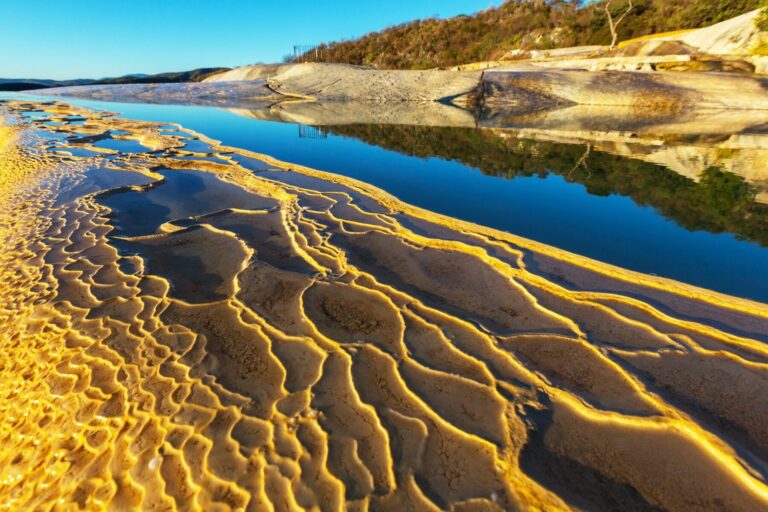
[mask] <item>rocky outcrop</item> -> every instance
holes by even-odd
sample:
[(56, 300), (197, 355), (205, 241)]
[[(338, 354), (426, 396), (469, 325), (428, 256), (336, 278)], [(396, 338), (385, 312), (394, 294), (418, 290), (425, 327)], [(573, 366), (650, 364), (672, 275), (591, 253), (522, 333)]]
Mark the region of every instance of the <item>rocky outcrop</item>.
[(330, 101), (396, 102), (415, 101), (449, 101), (469, 94), (476, 89), (481, 77), (481, 72), (461, 72), (434, 70), (414, 71), (400, 71), (380, 70), (350, 65), (332, 64), (305, 63), (292, 65), (274, 66), (250, 66), (223, 73), (207, 79), (207, 82), (215, 82), (237, 80), (266, 80), (274, 91), (287, 96), (307, 98)]
[[(48, 89), (41, 94), (56, 96), (72, 96), (104, 100), (205, 104), (231, 107), (280, 101), (305, 100), (332, 103), (398, 104), (439, 102), (473, 109), (477, 105), (495, 110), (519, 112), (536, 112), (577, 105), (627, 106), (636, 108), (636, 116), (675, 115), (688, 109), (728, 109), (759, 110), (768, 109), (768, 79), (746, 76), (706, 73), (664, 73), (592, 72), (546, 69), (529, 65), (517, 65), (485, 71), (383, 71), (344, 65), (313, 64), (262, 66), (250, 70), (240, 69), (218, 75), (209, 82), (193, 84), (90, 86)], [(250, 77), (246, 80), (233, 80), (239, 76)]]
[(754, 48), (762, 34), (756, 22), (760, 9), (745, 14), (708, 27), (688, 32), (678, 37), (681, 42), (697, 49), (702, 52), (713, 55), (751, 55)]
[(284, 99), (269, 88), (265, 81), (250, 81), (206, 83), (101, 85), (54, 88), (35, 91), (35, 95), (73, 97), (106, 101), (169, 104), (205, 105), (227, 107), (250, 105), (254, 106)]
[(690, 108), (759, 110), (768, 109), (768, 79), (721, 74), (604, 72), (596, 73), (568, 70), (546, 70), (518, 66), (505, 69), (489, 70), (483, 76), (483, 89), (482, 104), (496, 110), (510, 109), (517, 114), (522, 109), (528, 111), (558, 108), (564, 105), (592, 105), (634, 107), (636, 117), (661, 114), (674, 116)]

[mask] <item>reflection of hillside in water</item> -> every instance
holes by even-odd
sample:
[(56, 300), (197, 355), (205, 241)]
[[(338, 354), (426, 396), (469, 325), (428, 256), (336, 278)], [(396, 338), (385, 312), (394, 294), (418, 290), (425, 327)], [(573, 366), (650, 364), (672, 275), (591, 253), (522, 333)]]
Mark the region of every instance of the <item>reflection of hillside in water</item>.
[(689, 229), (700, 229), (716, 233), (728, 232), (768, 246), (768, 165), (768, 135), (754, 134), (652, 137), (621, 133), (583, 132), (559, 132), (540, 130), (514, 130), (385, 125), (341, 125), (324, 127), (331, 133), (355, 138), (371, 144), (412, 156), (441, 158), (460, 162), (490, 175), (508, 178), (550, 173), (565, 177), (569, 181), (583, 184), (592, 195), (618, 194), (630, 197), (637, 203), (654, 207), (666, 217)]

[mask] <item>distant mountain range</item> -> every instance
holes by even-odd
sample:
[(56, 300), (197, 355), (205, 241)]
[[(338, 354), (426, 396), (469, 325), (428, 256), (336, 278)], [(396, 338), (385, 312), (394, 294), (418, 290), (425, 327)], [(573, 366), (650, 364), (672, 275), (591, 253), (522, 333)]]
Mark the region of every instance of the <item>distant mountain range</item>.
[(19, 91), (85, 85), (126, 84), (174, 83), (187, 82), (200, 82), (209, 76), (229, 70), (230, 68), (221, 67), (217, 68), (200, 68), (189, 71), (161, 73), (152, 75), (144, 74), (131, 74), (114, 78), (65, 80), (61, 81), (46, 79), (0, 78), (0, 91)]

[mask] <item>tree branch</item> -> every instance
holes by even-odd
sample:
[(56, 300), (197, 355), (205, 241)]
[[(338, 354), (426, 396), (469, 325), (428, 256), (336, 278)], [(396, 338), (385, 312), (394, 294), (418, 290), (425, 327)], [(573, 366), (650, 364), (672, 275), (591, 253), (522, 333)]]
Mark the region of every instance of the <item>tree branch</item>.
[(620, 16), (616, 22), (617, 27), (630, 12), (633, 8), (633, 0), (629, 0), (627, 8), (625, 12)]
[(617, 39), (618, 39), (617, 28), (624, 19), (631, 11), (634, 7), (633, 0), (629, 0), (626, 9), (617, 20), (614, 20), (611, 10), (613, 4), (613, 0), (607, 0), (604, 5), (604, 9), (608, 22), (612, 38), (610, 48), (612, 49), (616, 47)]

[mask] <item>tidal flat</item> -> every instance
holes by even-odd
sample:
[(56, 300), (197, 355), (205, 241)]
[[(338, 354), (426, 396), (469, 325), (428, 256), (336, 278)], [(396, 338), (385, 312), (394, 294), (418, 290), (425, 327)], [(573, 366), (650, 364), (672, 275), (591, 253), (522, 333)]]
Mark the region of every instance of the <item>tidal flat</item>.
[(398, 510), (565, 510), (578, 509), (755, 511), (768, 507), (767, 365), (768, 305), (611, 265), (500, 230), (407, 204), (369, 183), (227, 145), (179, 124), (137, 120), (62, 102), (12, 101), (0, 103), (5, 125), (0, 126), (0, 321), (3, 358), (0, 364), (0, 485), (8, 509), (47, 509), (66, 502), (85, 508)]

